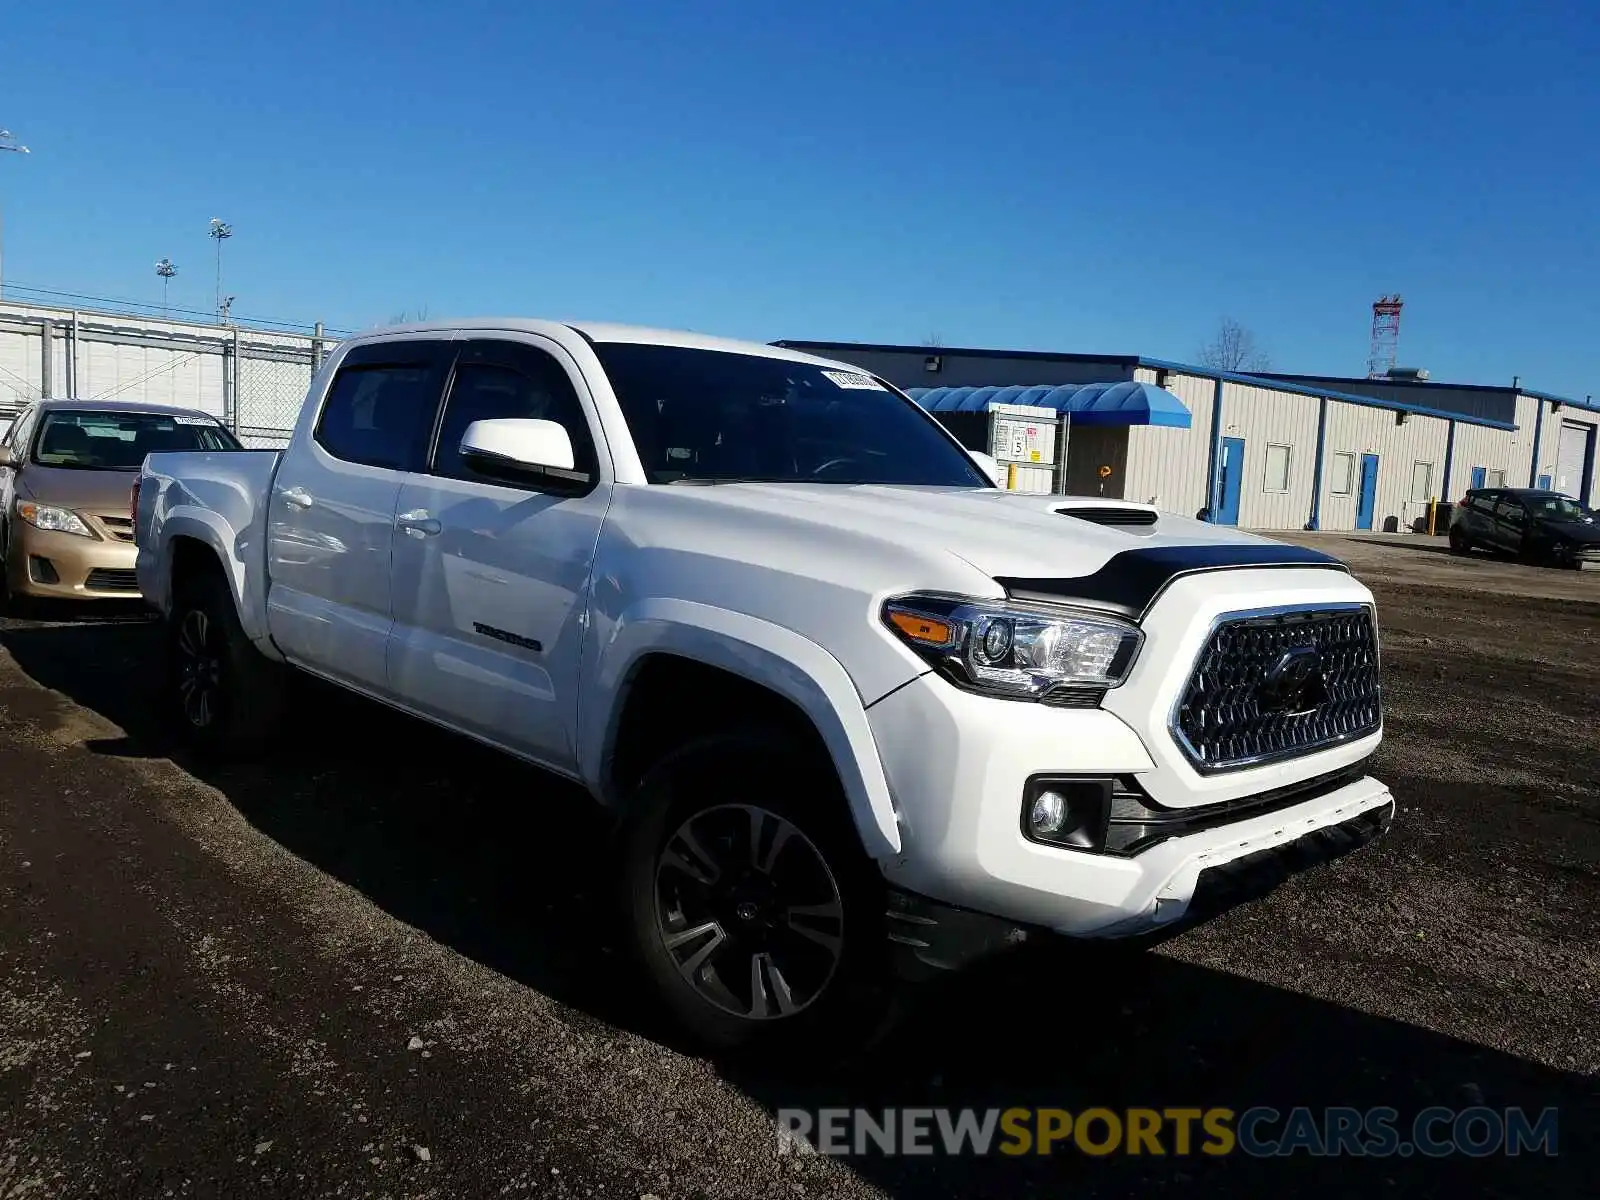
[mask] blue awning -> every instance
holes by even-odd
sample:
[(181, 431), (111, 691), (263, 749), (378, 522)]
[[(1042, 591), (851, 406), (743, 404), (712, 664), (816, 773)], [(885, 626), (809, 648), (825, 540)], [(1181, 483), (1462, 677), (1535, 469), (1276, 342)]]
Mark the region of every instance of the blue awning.
[(1069, 414), (1073, 426), (1117, 426), (1143, 425), (1190, 428), (1192, 417), (1186, 406), (1171, 392), (1147, 383), (1124, 381), (1051, 386), (909, 388), (907, 393), (929, 412), (983, 412), (992, 403), (1018, 404), (1052, 409)]

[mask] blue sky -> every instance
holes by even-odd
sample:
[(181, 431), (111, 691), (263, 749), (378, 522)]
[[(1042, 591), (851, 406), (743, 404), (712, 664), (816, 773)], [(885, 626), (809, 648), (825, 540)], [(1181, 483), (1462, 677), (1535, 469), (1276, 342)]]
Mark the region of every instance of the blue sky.
[(0, 117), (35, 153), (0, 156), (7, 282), (159, 302), (155, 259), (174, 259), (173, 304), (209, 309), (213, 291), (210, 217), (234, 223), (224, 262), (236, 313), (362, 327), (425, 306), (433, 316), (500, 313), (638, 321), (743, 336), (902, 341), (1192, 357), (1226, 313), (1252, 328), (1280, 371), (1362, 373), (1373, 298), (1389, 290), (1406, 296), (1400, 359), (1445, 380), (1524, 383), (1564, 394), (1600, 393), (1600, 74), (1600, 15), (1592, 2), (1230, 2), (833, 3), (491, 3), (481, 0), (150, 6), (82, 0), (72, 5), (12, 4), (0, 32)]

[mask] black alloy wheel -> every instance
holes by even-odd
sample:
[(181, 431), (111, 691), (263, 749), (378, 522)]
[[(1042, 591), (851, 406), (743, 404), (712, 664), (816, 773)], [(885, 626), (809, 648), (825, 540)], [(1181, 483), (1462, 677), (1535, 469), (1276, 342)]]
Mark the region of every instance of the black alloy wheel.
[(658, 855), (655, 873), (656, 929), (681, 978), (707, 1003), (732, 1016), (755, 1021), (780, 1020), (803, 1012), (824, 993), (839, 967), (845, 945), (844, 905), (840, 887), (821, 850), (790, 819), (752, 803), (732, 803), (693, 812), (666, 840)]
[(226, 705), (224, 658), (225, 647), (220, 629), (203, 608), (190, 606), (181, 616), (174, 640), (175, 684), (180, 711), (190, 726), (198, 731), (208, 730), (218, 721), (225, 719)]

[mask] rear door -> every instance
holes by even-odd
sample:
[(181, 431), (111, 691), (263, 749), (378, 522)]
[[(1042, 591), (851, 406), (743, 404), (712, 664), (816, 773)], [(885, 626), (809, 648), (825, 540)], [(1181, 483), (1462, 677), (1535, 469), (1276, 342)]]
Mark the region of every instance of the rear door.
[[(600, 472), (599, 436), (590, 398), (576, 365), (556, 343), (531, 336), (463, 340), (427, 468), (405, 478), (398, 505), (393, 574), (394, 626), (390, 644), (390, 675), (397, 698), (408, 706), (561, 771), (575, 770), (577, 690), (582, 621), (595, 545), (611, 494), (610, 474)], [(461, 459), (459, 443), (471, 422), (497, 418), (533, 418), (557, 421), (567, 429), (584, 482), (558, 492), (478, 474)]]
[(339, 365), (314, 421), (298, 429), (274, 481), (268, 512), (268, 623), (273, 639), (286, 656), (311, 669), (376, 694), (388, 695), (387, 646), (392, 619), (390, 567), (396, 505), (403, 476), (425, 461), (428, 442), (453, 354), (453, 343), (447, 336), (388, 340), (352, 348)]
[(1497, 498), (1494, 508), (1494, 542), (1500, 548), (1509, 552), (1517, 552), (1521, 549), (1527, 523), (1527, 513), (1521, 501), (1514, 496), (1503, 494)]
[(1473, 489), (1465, 498), (1461, 508), (1460, 525), (1463, 534), (1471, 538), (1478, 544), (1486, 546), (1496, 542), (1494, 523), (1494, 503), (1497, 497), (1496, 493)]

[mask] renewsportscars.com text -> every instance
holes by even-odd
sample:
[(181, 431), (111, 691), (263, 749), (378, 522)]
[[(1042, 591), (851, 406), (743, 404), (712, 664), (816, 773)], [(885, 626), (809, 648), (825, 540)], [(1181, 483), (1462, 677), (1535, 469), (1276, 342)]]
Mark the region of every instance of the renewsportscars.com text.
[(1532, 1113), (1520, 1108), (1426, 1108), (1407, 1118), (1394, 1108), (1296, 1107), (1286, 1111), (1261, 1105), (1241, 1110), (1222, 1107), (1122, 1108), (1092, 1107), (1075, 1111), (1061, 1108), (957, 1109), (942, 1108), (777, 1110), (778, 1154), (1017, 1156), (1075, 1153), (1089, 1155), (1206, 1156), (1423, 1157), (1557, 1154), (1558, 1112), (1551, 1107)]

